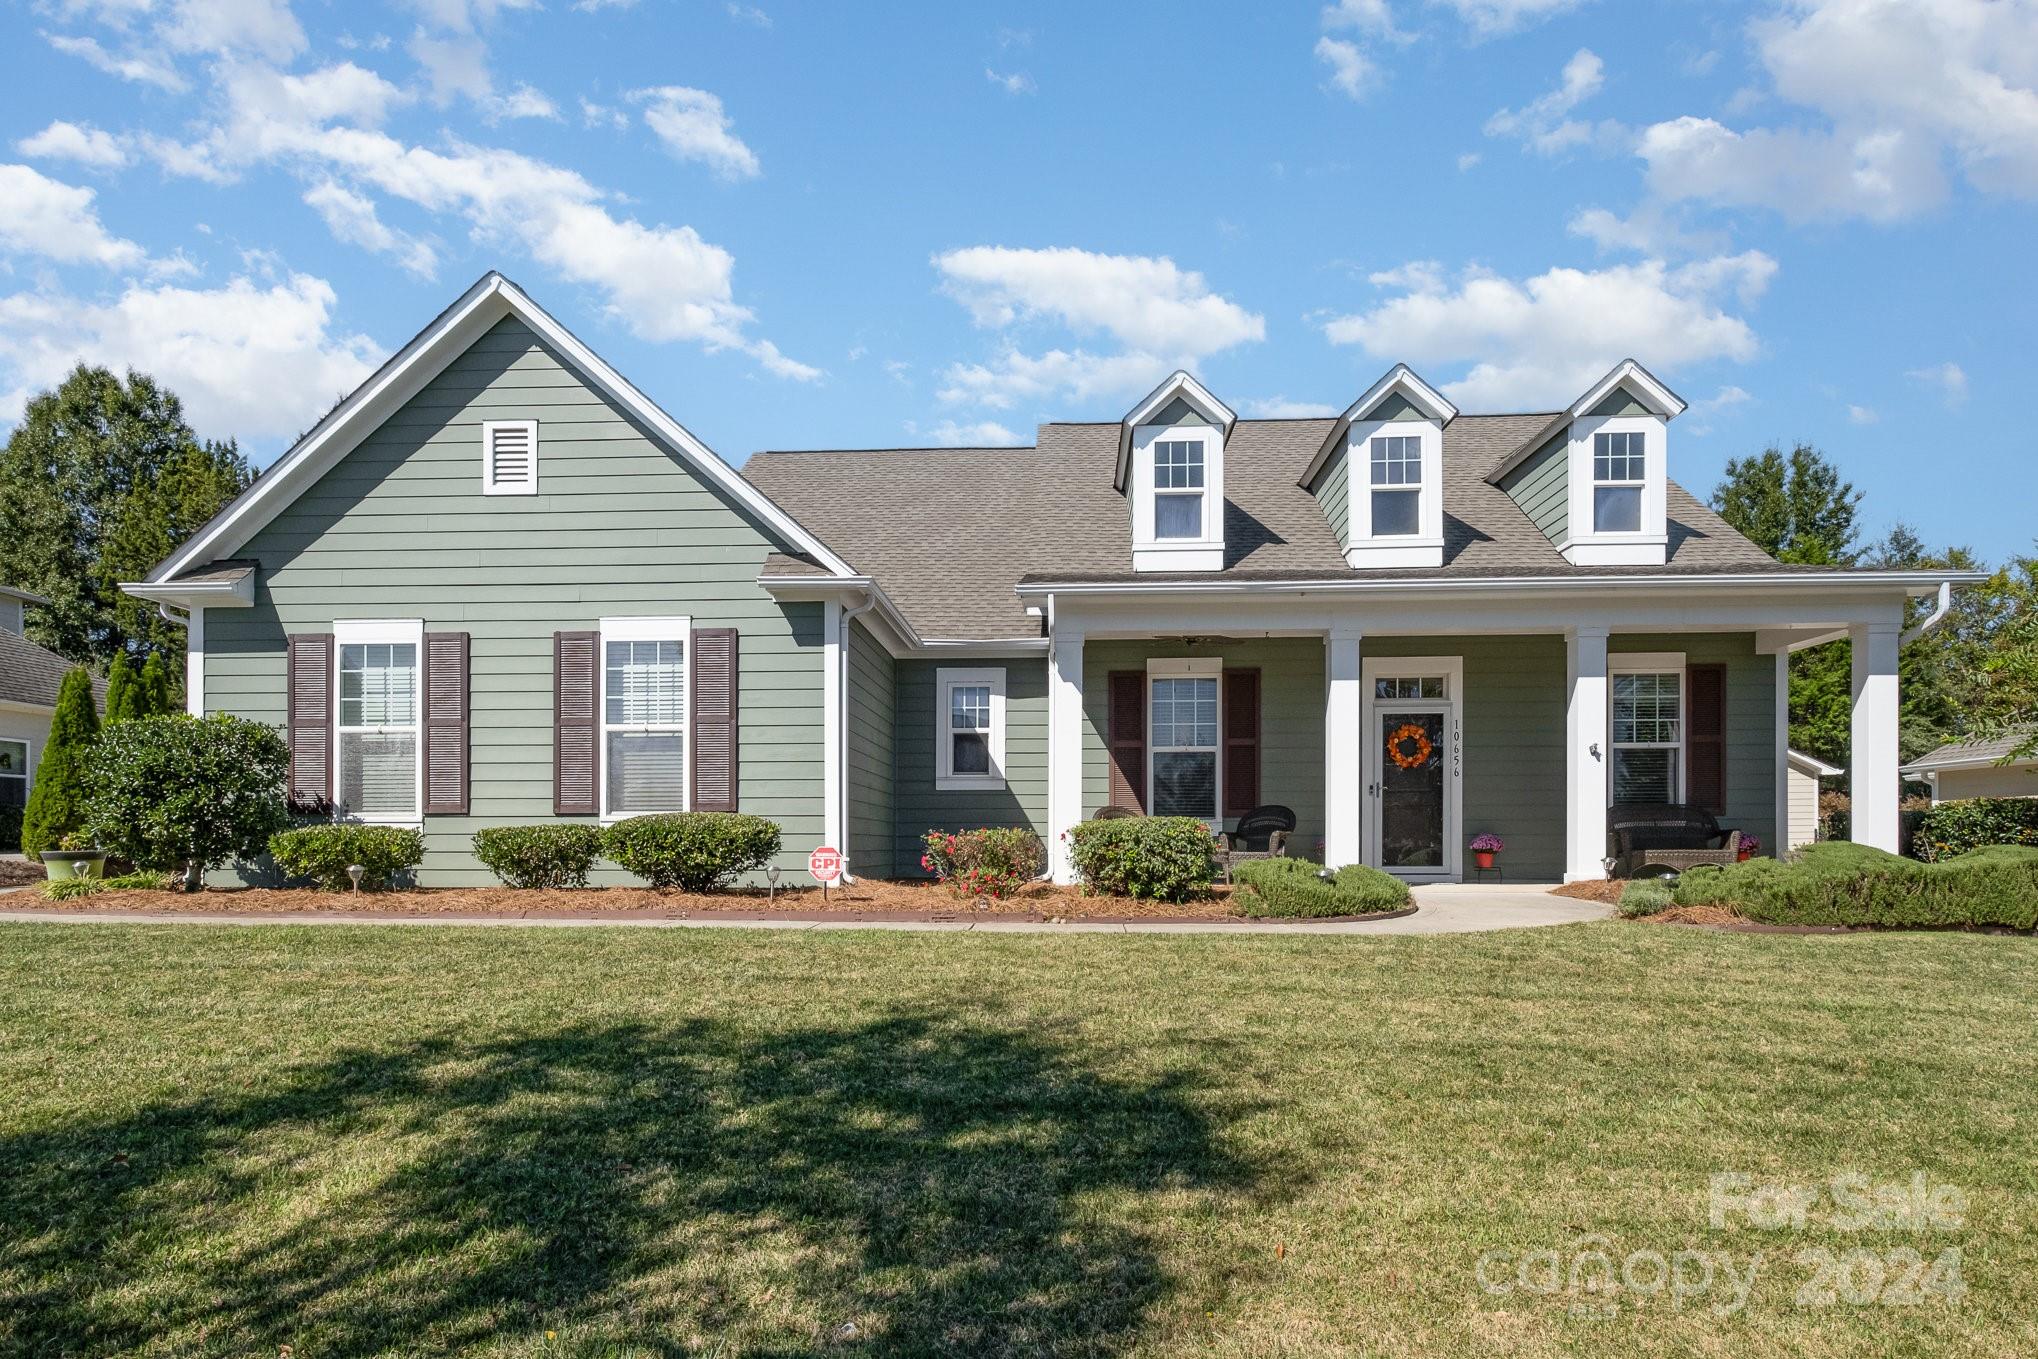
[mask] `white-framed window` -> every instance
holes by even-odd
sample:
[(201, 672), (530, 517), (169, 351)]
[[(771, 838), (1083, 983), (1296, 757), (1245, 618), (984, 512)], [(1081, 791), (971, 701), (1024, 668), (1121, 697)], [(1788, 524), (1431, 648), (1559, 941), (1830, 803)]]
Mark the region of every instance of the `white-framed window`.
[(1154, 535), (1157, 540), (1198, 539), (1204, 534), (1204, 499), (1206, 492), (1206, 464), (1204, 442), (1201, 438), (1157, 439), (1153, 446), (1154, 506)]
[(1637, 430), (1601, 430), (1593, 434), (1593, 531), (1597, 534), (1642, 532), (1647, 474), (1646, 432)]
[(1221, 700), (1222, 661), (1216, 657), (1185, 659), (1151, 659), (1148, 664), (1148, 774), (1147, 807), (1152, 816), (1193, 816), (1215, 825), (1221, 821), (1222, 759)]
[(1678, 653), (1616, 654), (1609, 659), (1610, 711), (1608, 798), (1613, 805), (1684, 801), (1686, 769), (1686, 702), (1684, 657)]
[(335, 800), (354, 819), (373, 823), (416, 824), (422, 818), (421, 698), (422, 620), (341, 620), (334, 623), (336, 714), (334, 733)]
[(26, 804), (30, 773), (30, 743), (24, 739), (0, 739), (0, 806), (22, 807)]
[(649, 813), (686, 811), (689, 790), (688, 675), (691, 623), (687, 617), (603, 618), (601, 625), (601, 815), (606, 819), (620, 819)]
[(1005, 788), (1005, 748), (1006, 670), (995, 668), (939, 668), (936, 672), (936, 785), (939, 790), (1001, 789)]
[(1423, 440), (1418, 434), (1380, 434), (1368, 439), (1371, 506), (1371, 527), (1374, 538), (1416, 536), (1422, 532)]
[(487, 495), (535, 495), (538, 490), (538, 463), (539, 453), (538, 422), (534, 420), (486, 421), (482, 426), (483, 491)]

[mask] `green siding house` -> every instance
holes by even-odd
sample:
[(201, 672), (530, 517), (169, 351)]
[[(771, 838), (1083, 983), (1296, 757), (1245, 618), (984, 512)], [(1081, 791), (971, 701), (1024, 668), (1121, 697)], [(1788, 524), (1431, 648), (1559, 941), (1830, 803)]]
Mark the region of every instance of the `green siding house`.
[(475, 284), (132, 593), (188, 617), (190, 707), (272, 722), (289, 735), (292, 796), (344, 818), (422, 827), (428, 886), (488, 882), (469, 845), (477, 828), (561, 819), (604, 822), (655, 811), (741, 809), (782, 823), (789, 871), (822, 843), (844, 850), (852, 875), (915, 876), (926, 831), (1005, 824), (1040, 834), (1056, 878), (1070, 877), (1062, 833), (1105, 807), (1199, 817), (1221, 830), (1263, 805), (1294, 814), (1293, 851), (1329, 863), (1370, 862), (1419, 882), (1468, 877), (1470, 837), (1497, 833), (1513, 881), (1603, 876), (1608, 808), (1627, 802), (1693, 803), (1774, 846), (1785, 823), (1784, 665), (1795, 648), (1854, 640), (1856, 836), (1896, 847), (1896, 649), (1909, 600), (1945, 588), (1947, 575), (1779, 565), (1668, 479), (1669, 427), (1684, 404), (1636, 362), (1624, 361), (1565, 411), (1466, 416), (1404, 365), (1393, 368), (1335, 419), (1242, 420), (1191, 376), (1176, 373), (1118, 421), (1044, 424), (1032, 448), (766, 452), (735, 471), (508, 281), (492, 273)]

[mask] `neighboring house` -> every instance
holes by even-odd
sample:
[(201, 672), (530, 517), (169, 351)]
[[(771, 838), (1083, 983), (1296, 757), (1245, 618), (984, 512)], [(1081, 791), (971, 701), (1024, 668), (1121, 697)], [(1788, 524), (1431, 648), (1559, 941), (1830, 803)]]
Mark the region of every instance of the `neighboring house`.
[(1853, 637), (1855, 826), (1861, 839), (1894, 848), (1897, 837), (1897, 648), (1907, 600), (1974, 577), (1960, 573), (1838, 570), (1777, 564), (1666, 478), (1669, 424), (1685, 405), (1636, 362), (1622, 363), (1563, 412), (1469, 416), (1399, 365), (1332, 419), (1244, 420), (1187, 374), (1176, 374), (1116, 423), (1044, 424), (1035, 447), (758, 454), (739, 475), (499, 274), (480, 280), (132, 593), (190, 614), (190, 704), (288, 726), (297, 792), (332, 795), (360, 819), (423, 825), (426, 883), (486, 881), (468, 843), (477, 827), (567, 817), (598, 821), (659, 809), (740, 807), (783, 823), (788, 869), (825, 841), (867, 875), (916, 874), (923, 831), (993, 823), (1032, 827), (1068, 880), (1066, 829), (1112, 802), (1224, 822), (1257, 803), (1292, 806), (1302, 852), (1433, 880), (1459, 877), (1469, 836), (1496, 831), (1518, 879), (1603, 876), (1607, 806), (1615, 799), (1699, 802), (1774, 845), (1786, 817), (1783, 675), (1790, 650)]
[(1846, 771), (1805, 753), (1790, 748), (1787, 752), (1787, 835), (1781, 848), (1793, 849), (1821, 839), (1819, 801), (1823, 779), (1841, 777)]
[[(47, 738), (61, 681), (77, 665), (27, 639), (24, 633), (24, 608), (50, 602), (26, 591), (0, 586), (0, 807), (24, 807)], [(95, 681), (95, 698), (103, 703), (104, 681)]]
[(2025, 731), (1987, 740), (1949, 743), (1931, 751), (1901, 768), (1905, 778), (1927, 782), (1934, 802), (1983, 797), (2038, 797), (2038, 756), (2029, 755), (2013, 760), (2006, 758), (2031, 735)]

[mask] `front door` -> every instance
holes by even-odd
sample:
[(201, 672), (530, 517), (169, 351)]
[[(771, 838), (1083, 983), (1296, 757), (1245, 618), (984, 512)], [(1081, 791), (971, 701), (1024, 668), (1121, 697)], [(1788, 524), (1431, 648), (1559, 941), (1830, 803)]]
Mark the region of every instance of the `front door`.
[(1383, 658), (1366, 678), (1365, 824), (1364, 839), (1365, 862), (1412, 881), (1456, 880), (1462, 871), (1458, 827), (1461, 800), (1461, 731), (1458, 717), (1461, 668), (1457, 658)]

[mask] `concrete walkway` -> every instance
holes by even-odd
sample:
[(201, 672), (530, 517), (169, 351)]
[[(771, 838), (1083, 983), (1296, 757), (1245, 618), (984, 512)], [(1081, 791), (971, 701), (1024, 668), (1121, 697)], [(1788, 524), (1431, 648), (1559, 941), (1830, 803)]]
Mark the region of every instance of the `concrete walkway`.
[(366, 915), (203, 913), (181, 914), (18, 908), (0, 898), (0, 922), (118, 923), (242, 925), (331, 925), (358, 924), (458, 926), (478, 928), (693, 928), (715, 929), (868, 930), (999, 933), (1312, 934), (1390, 935), (1458, 933), (1572, 923), (1607, 918), (1612, 910), (1601, 904), (1550, 895), (1545, 887), (1532, 885), (1454, 884), (1415, 887), (1418, 909), (1414, 915), (1373, 922), (1223, 922), (1055, 923), (994, 919), (914, 922), (729, 920), (697, 917), (682, 919), (540, 919), (471, 916), (391, 917)]

